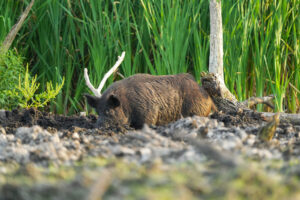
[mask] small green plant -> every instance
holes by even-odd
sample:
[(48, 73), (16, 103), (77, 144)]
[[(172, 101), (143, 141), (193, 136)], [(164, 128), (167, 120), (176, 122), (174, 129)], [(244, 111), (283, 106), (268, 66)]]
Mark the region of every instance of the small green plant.
[(13, 90), (18, 83), (19, 79), (24, 77), (24, 73), (23, 58), (14, 51), (13, 50), (9, 50), (8, 52), (0, 54), (0, 109), (11, 109), (18, 106), (18, 102), (17, 99), (13, 98), (9, 95), (10, 91)]
[(22, 108), (38, 108), (46, 106), (48, 103), (56, 97), (62, 88), (64, 83), (64, 79), (63, 77), (62, 82), (60, 85), (56, 84), (55, 89), (51, 81), (46, 83), (46, 91), (43, 92), (39, 94), (35, 94), (38, 89), (40, 84), (36, 81), (37, 77), (38, 76), (34, 76), (32, 79), (28, 71), (28, 65), (27, 65), (24, 77), (19, 76), (19, 82), (15, 89), (8, 91), (8, 95), (13, 98), (16, 98), (19, 103), (17, 104)]

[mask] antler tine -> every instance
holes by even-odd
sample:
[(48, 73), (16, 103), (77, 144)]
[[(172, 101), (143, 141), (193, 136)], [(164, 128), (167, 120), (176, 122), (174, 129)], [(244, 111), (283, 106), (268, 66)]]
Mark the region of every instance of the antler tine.
[(84, 76), (86, 84), (90, 90), (94, 93), (95, 96), (100, 97), (101, 95), (101, 93), (97, 91), (98, 90), (94, 88), (90, 81), (88, 74), (88, 69), (86, 68), (84, 68)]
[(86, 83), (86, 84), (89, 88), (94, 94), (95, 96), (100, 97), (101, 95), (101, 91), (103, 88), (105, 83), (111, 74), (113, 74), (120, 65), (124, 59), (125, 57), (125, 52), (126, 51), (122, 52), (121, 56), (118, 56), (118, 59), (114, 66), (105, 74), (99, 85), (97, 89), (93, 87), (93, 86), (90, 81), (88, 74), (88, 71), (86, 67), (84, 70), (84, 76)]
[(122, 56), (118, 56), (118, 59), (114, 66), (106, 73), (101, 81), (97, 90), (100, 93), (102, 89), (103, 88), (105, 83), (111, 74), (113, 74), (122, 62), (124, 59), (125, 55), (125, 51), (123, 51), (121, 55)]

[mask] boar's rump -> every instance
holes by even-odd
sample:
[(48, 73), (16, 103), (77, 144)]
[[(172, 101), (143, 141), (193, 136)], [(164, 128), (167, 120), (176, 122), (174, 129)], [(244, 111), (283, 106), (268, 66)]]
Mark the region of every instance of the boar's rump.
[(178, 118), (196, 115), (201, 116), (208, 116), (212, 109), (215, 110), (214, 103), (208, 94), (194, 79), (192, 75), (188, 74), (169, 75), (157, 76), (146, 74), (137, 74), (128, 78), (115, 82), (103, 93), (101, 97), (97, 97), (89, 95), (85, 95), (89, 104), (95, 109), (99, 116), (98, 121), (99, 126), (113, 122), (124, 124), (128, 124), (132, 127), (137, 128), (142, 128), (143, 124), (162, 125), (178, 120)]

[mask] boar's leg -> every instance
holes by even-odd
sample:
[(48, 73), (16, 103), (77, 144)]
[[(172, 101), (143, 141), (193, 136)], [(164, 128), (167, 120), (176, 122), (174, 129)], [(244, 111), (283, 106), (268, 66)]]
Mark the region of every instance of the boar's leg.
[(131, 115), (130, 126), (136, 129), (142, 129), (144, 124), (153, 125), (158, 125), (157, 123), (158, 119), (157, 118), (158, 114), (158, 110), (155, 108), (150, 109), (152, 110), (145, 109), (147, 110), (142, 110), (136, 109), (132, 111)]
[(140, 129), (143, 128), (144, 122), (145, 124), (145, 117), (139, 112), (133, 112), (132, 115), (130, 123), (130, 126), (136, 129)]

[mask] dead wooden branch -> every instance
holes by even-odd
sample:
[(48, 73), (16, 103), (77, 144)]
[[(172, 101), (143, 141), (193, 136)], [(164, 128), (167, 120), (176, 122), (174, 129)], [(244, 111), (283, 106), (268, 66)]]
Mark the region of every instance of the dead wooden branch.
[(255, 105), (260, 104), (265, 104), (271, 108), (274, 109), (274, 105), (272, 103), (273, 99), (274, 101), (275, 96), (273, 95), (268, 95), (270, 96), (260, 97), (252, 97), (242, 102), (241, 102), (245, 107), (249, 107), (249, 108)]
[[(294, 125), (300, 125), (300, 114), (296, 114), (284, 113), (280, 113), (280, 121), (293, 124)], [(266, 118), (271, 118), (276, 114), (274, 113), (266, 112), (262, 112), (261, 115)]]
[(86, 84), (96, 97), (101, 97), (101, 91), (103, 88), (106, 82), (110, 75), (111, 75), (115, 72), (122, 62), (124, 60), (125, 56), (125, 52), (122, 52), (121, 56), (118, 56), (118, 59), (114, 66), (105, 74), (99, 85), (97, 89), (91, 84), (88, 74), (88, 70), (86, 67), (84, 70), (84, 76), (86, 83)]
[(33, 5), (35, 0), (32, 0), (28, 6), (26, 7), (25, 11), (21, 14), (20, 18), (17, 23), (13, 26), (11, 30), (6, 37), (0, 48), (0, 53), (6, 54), (5, 53), (7, 52), (11, 45), (17, 34), (21, 28), (31, 9)]
[[(271, 119), (276, 113), (258, 112), (254, 111), (248, 108), (249, 104), (251, 106), (260, 103), (269, 104), (272, 106), (270, 103), (274, 98), (274, 96), (260, 97), (255, 97), (250, 99), (243, 102), (238, 102), (232, 93), (226, 88), (222, 88), (220, 82), (215, 74), (211, 73), (205, 74), (207, 73), (201, 73), (201, 79), (202, 87), (206, 90), (213, 100), (218, 110), (227, 113), (232, 113), (251, 112), (256, 115), (260, 115), (262, 119)], [(296, 114), (280, 113), (280, 121), (285, 122), (291, 123), (295, 125), (300, 125), (300, 114)]]

